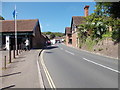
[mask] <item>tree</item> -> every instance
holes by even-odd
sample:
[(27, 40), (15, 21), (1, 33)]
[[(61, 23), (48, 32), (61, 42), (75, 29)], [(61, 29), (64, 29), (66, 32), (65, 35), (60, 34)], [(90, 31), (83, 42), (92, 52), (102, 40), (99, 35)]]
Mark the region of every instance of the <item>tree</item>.
[(50, 35), (53, 33), (49, 31), (47, 32), (45, 32), (45, 34)]
[(0, 20), (5, 20), (1, 15), (0, 16)]
[(51, 33), (53, 34), (50, 34), (50, 39), (51, 39), (55, 38), (55, 34)]
[[(97, 2), (95, 7), (97, 8), (94, 10), (95, 12), (85, 18), (86, 21), (84, 25), (79, 25), (80, 29), (79, 32), (80, 33), (78, 34), (85, 35), (83, 34), (85, 30), (86, 31), (88, 36), (90, 36), (92, 40), (95, 39), (102, 39), (104, 35), (105, 36), (109, 31), (109, 29), (107, 29), (111, 26), (113, 30), (112, 32), (112, 36), (111, 34), (113, 40), (119, 42), (120, 40), (120, 18), (119, 18), (120, 16), (119, 12), (116, 12), (116, 8), (118, 11), (120, 8), (119, 9), (120, 5), (120, 2)], [(111, 35), (106, 35), (109, 36)], [(81, 39), (83, 39), (82, 37)]]
[(111, 6), (109, 10), (111, 12), (109, 12), (112, 16), (112, 17), (116, 18), (120, 18), (120, 0), (119, 2), (115, 2), (111, 3)]
[(112, 17), (113, 18), (120, 18), (120, 10), (119, 12), (120, 6), (120, 1), (118, 2), (96, 2), (96, 8), (97, 6), (96, 12), (99, 12), (100, 9), (100, 13), (101, 12)]
[(60, 37), (64, 36), (64, 33), (58, 32), (53, 32), (47, 31), (49, 32), (42, 32), (45, 33), (43, 34), (50, 35), (50, 37), (51, 39), (55, 37)]

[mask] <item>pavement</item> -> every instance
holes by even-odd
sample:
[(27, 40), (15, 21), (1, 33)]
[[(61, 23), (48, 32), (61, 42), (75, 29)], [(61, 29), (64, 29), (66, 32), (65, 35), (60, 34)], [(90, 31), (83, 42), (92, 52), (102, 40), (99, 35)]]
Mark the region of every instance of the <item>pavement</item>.
[[(83, 51), (78, 50), (61, 44), (56, 44), (58, 45), (51, 46), (46, 49), (42, 52), (42, 57), (43, 59), (41, 63), (42, 63), (44, 69), (46, 70), (43, 72), (47, 72), (48, 76), (49, 76), (48, 81), (49, 83), (49, 81), (53, 82), (50, 84), (53, 85), (57, 88), (112, 88), (107, 90), (118, 90), (113, 88), (118, 88), (118, 75), (120, 72), (118, 69), (118, 61), (119, 60), (106, 57), (99, 55), (94, 54)], [(45, 86), (47, 86), (46, 84)], [(46, 76), (47, 78), (47, 75)]]
[(29, 51), (25, 51), (21, 53), (21, 54), (16, 57), (16, 59), (12, 59), (12, 63), (8, 64), (7, 62), (7, 69), (2, 69), (2, 76), (0, 76), (0, 80), (2, 77), (2, 87), (0, 87), (0, 88), (4, 89), (15, 88), (44, 88), (42, 80), (42, 77), (40, 71), (38, 59), (39, 54), (41, 50), (42, 49), (33, 49)]
[[(42, 53), (39, 53), (43, 50), (39, 49), (33, 49), (29, 51), (25, 51), (16, 57), (16, 59), (12, 59), (12, 63), (8, 64), (7, 62), (7, 69), (2, 69), (2, 71), (0, 77), (0, 83), (2, 78), (2, 84), (0, 88), (4, 89), (15, 88), (44, 88), (42, 89), (49, 88), (112, 88), (107, 90), (117, 90), (113, 88), (119, 88), (118, 87), (118, 73), (120, 73), (118, 69), (118, 60), (109, 58), (99, 55), (97, 55), (90, 53), (82, 51), (69, 47), (66, 46), (62, 44), (57, 44), (53, 46), (48, 46), (48, 48), (44, 49)], [(5, 51), (3, 56), (7, 54)], [(94, 90), (96, 89), (92, 89), (90, 90)]]

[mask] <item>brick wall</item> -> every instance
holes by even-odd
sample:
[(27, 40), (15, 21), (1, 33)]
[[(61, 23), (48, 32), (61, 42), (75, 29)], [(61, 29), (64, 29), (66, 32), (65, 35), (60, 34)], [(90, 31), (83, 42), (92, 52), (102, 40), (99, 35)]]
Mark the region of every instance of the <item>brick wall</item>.
[(72, 34), (72, 45), (73, 47), (77, 47), (77, 33), (76, 32)]
[(66, 44), (67, 46), (72, 44), (71, 42), (70, 44), (70, 39), (72, 39), (72, 36), (70, 34), (66, 34)]
[(69, 39), (68, 34), (66, 34), (66, 45), (68, 45)]

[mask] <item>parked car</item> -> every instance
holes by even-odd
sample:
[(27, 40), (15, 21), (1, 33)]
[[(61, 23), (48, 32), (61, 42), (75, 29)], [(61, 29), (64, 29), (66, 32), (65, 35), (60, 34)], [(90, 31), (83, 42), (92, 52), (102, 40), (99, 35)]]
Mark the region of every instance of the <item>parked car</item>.
[(47, 41), (47, 45), (51, 45), (51, 41)]

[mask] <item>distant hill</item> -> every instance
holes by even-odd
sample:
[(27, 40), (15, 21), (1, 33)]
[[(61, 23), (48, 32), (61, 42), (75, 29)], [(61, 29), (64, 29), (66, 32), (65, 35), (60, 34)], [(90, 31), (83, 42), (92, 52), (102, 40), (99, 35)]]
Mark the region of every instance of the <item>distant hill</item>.
[(50, 39), (57, 37), (63, 37), (64, 35), (64, 33), (58, 32), (53, 32), (47, 31), (49, 32), (41, 32), (46, 35), (50, 35)]

